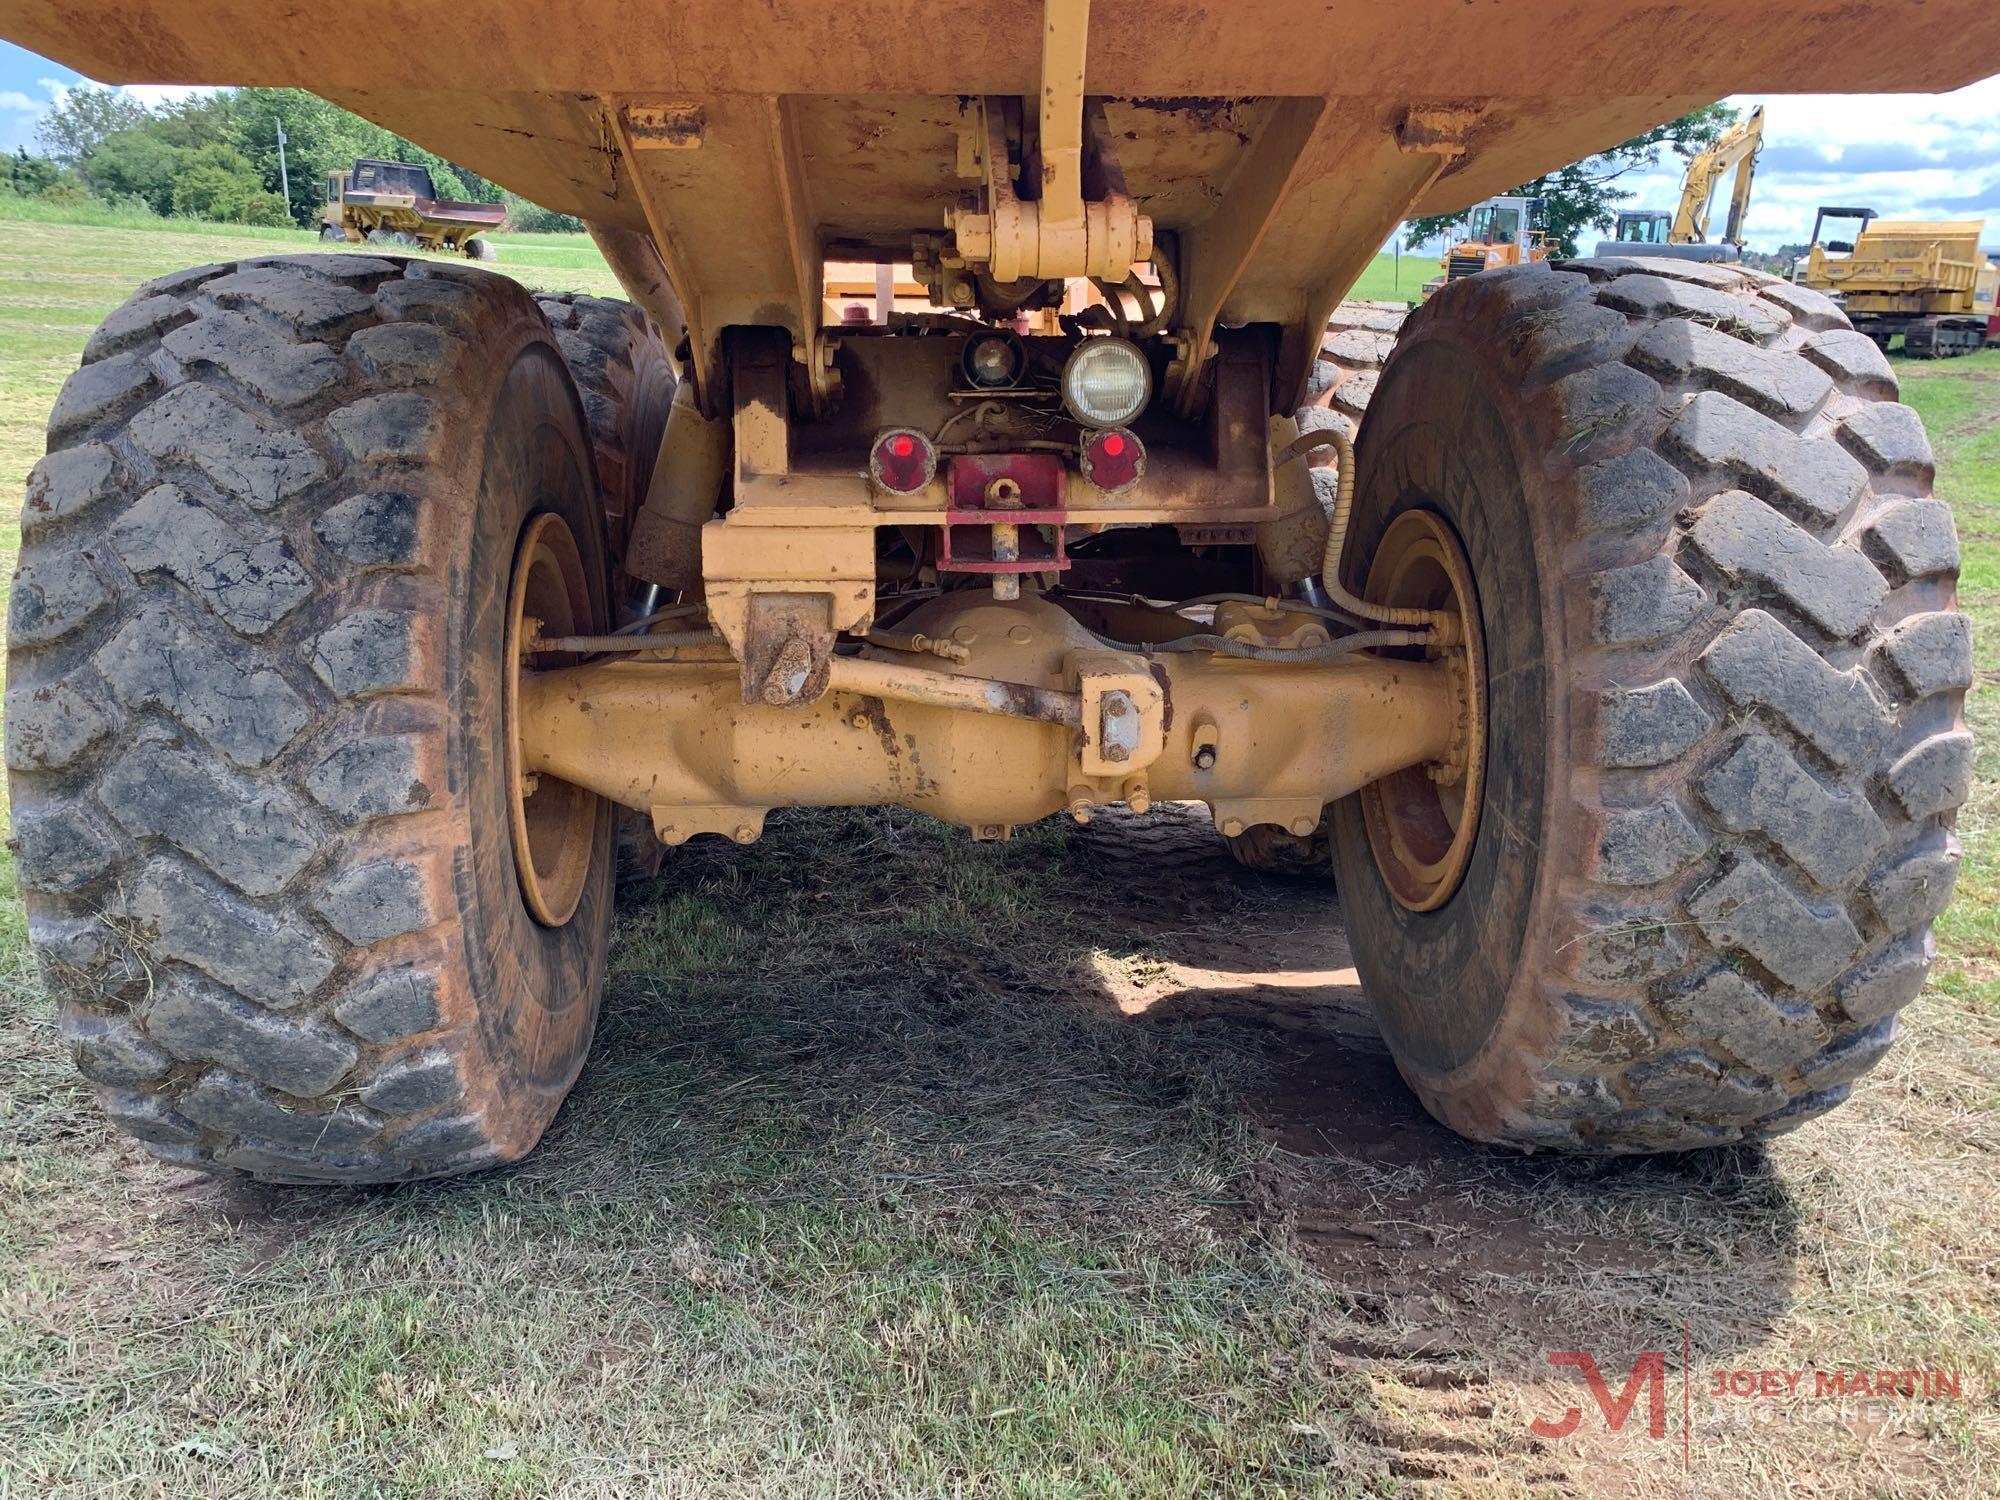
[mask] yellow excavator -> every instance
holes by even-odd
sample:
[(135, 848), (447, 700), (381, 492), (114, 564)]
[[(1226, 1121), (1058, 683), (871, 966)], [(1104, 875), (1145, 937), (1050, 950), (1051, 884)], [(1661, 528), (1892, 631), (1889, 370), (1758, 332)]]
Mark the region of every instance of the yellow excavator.
[[(1619, 212), (1612, 240), (1598, 242), (1597, 255), (1635, 255), (1733, 263), (1741, 260), (1743, 230), (1764, 133), (1764, 110), (1759, 106), (1691, 160), (1683, 180), (1680, 204), (1672, 216), (1663, 210), (1631, 210)], [(1707, 240), (1715, 191), (1724, 175), (1735, 171), (1728, 215), (1720, 242)]]

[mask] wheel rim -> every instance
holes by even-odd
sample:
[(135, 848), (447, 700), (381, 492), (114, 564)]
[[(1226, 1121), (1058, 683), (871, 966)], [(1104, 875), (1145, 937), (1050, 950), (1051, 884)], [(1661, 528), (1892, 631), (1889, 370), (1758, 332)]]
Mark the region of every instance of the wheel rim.
[(1426, 660), (1443, 660), (1458, 686), (1459, 717), (1446, 760), (1407, 768), (1368, 785), (1360, 794), (1364, 825), (1375, 862), (1390, 893), (1403, 908), (1418, 912), (1432, 911), (1449, 901), (1464, 878), (1476, 841), (1483, 788), (1485, 749), (1485, 657), (1476, 590), (1463, 549), (1445, 521), (1428, 511), (1409, 510), (1390, 524), (1371, 562), (1363, 595), (1372, 603), (1450, 611), (1459, 617), (1462, 645), (1418, 647)]
[(521, 674), (557, 664), (558, 658), (524, 649), (539, 635), (573, 634), (591, 629), (591, 605), (586, 573), (573, 535), (559, 514), (543, 513), (530, 517), (517, 548), (510, 585), (506, 650), (505, 734), (514, 860), (524, 902), (537, 921), (552, 928), (566, 924), (578, 908), (590, 875), (597, 814), (595, 795), (572, 784), (528, 772), (522, 758), (519, 713)]

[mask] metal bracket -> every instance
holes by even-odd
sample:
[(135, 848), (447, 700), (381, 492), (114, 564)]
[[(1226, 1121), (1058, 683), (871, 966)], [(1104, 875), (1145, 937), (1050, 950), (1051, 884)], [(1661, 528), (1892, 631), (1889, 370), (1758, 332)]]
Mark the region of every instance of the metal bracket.
[[(1038, 120), (1039, 197), (1024, 200), (1013, 188), (1001, 100), (986, 101), (973, 125), (981, 132), (985, 201), (983, 210), (951, 209), (944, 220), (954, 236), (955, 256), (972, 265), (983, 265), (996, 282), (1086, 277), (1123, 281), (1133, 264), (1152, 257), (1153, 225), (1113, 175), (1098, 199), (1084, 197), (1086, 116), (1084, 83), (1090, 0), (1044, 0)], [(961, 165), (971, 156), (961, 148)]]
[(1143, 658), (1119, 652), (1077, 652), (1070, 657), (1069, 668), (1076, 674), (1082, 705), (1078, 758), (1081, 775), (1087, 778), (1126, 778), (1152, 764), (1164, 750), (1166, 694)]

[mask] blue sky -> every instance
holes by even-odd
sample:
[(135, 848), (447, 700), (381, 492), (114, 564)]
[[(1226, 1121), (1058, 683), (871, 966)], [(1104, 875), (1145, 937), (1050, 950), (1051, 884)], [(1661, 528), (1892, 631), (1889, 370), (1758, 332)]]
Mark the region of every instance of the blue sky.
[[(2000, 245), (2000, 76), (1951, 95), (1782, 96), (1730, 102), (1766, 104), (1768, 129), (1747, 236), (1758, 249), (1807, 239), (1818, 203), (1868, 204), (1890, 217), (1987, 218), (1987, 243)], [(0, 148), (34, 147), (35, 121), (61, 89), (79, 80), (77, 74), (24, 49), (0, 42)], [(1627, 180), (1636, 195), (1630, 206), (1672, 208), (1679, 197), (1679, 162)], [(193, 91), (184, 88), (137, 86), (129, 90), (151, 104)]]

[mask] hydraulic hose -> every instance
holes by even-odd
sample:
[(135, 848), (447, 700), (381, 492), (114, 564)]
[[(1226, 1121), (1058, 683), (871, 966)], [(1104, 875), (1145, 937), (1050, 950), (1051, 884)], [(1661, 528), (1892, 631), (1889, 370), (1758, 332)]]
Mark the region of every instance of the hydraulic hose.
[(1355, 488), (1355, 452), (1350, 438), (1336, 429), (1327, 428), (1303, 434), (1289, 445), (1290, 454), (1298, 457), (1317, 448), (1331, 445), (1337, 452), (1337, 489), (1322, 561), (1321, 583), (1334, 606), (1367, 620), (1389, 625), (1421, 628), (1433, 632), (1433, 638), (1450, 638), (1458, 624), (1451, 612), (1413, 607), (1380, 606), (1361, 599), (1345, 589), (1340, 580), (1340, 562), (1349, 523)]

